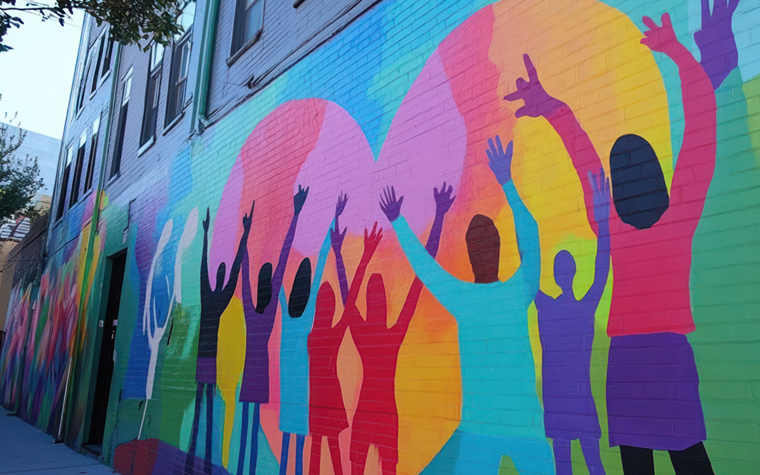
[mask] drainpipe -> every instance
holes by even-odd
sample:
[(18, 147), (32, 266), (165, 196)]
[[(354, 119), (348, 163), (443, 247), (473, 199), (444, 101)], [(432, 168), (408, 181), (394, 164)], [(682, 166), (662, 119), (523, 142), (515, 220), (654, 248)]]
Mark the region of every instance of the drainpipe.
[(208, 124), (206, 117), (208, 101), (208, 91), (210, 82), (215, 41), (218, 20), (219, 0), (207, 0), (207, 5), (205, 10), (204, 21), (201, 42), (201, 56), (199, 60), (197, 78), (193, 104), (193, 111), (191, 119), (191, 132), (199, 135)]
[[(86, 286), (91, 268), (95, 237), (98, 232), (98, 223), (100, 218), (101, 198), (103, 193), (107, 158), (110, 142), (110, 132), (114, 110), (119, 75), (119, 71), (122, 47), (121, 43), (116, 43), (116, 52), (111, 80), (111, 91), (108, 112), (104, 129), (103, 150), (92, 216), (90, 223), (90, 231), (88, 237), (87, 253), (84, 266), (82, 283)], [(72, 384), (72, 376), (76, 363), (76, 349), (79, 345), (82, 331), (77, 331), (75, 335), (74, 351), (70, 357), (67, 379), (64, 395), (64, 401), (58, 437), (59, 441), (64, 431), (64, 418), (67, 414), (66, 398)], [(79, 316), (78, 327), (87, 311), (83, 307), (85, 299), (85, 289), (82, 289), (79, 305)], [(92, 289), (87, 290), (91, 293)]]

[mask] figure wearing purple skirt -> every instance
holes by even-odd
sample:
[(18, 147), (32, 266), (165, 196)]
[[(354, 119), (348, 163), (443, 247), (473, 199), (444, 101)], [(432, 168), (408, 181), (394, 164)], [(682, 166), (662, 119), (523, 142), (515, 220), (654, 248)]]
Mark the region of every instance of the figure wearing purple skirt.
[(187, 453), (185, 470), (188, 474), (193, 472), (200, 420), (205, 388), (206, 408), (206, 438), (204, 462), (204, 473), (210, 475), (212, 471), (212, 443), (214, 387), (216, 383), (216, 364), (218, 333), (221, 316), (226, 309), (236, 289), (242, 261), (247, 245), (255, 202), (251, 206), (250, 214), (246, 214), (242, 221), (244, 230), (231, 269), (229, 280), (225, 286), (224, 281), (226, 270), (224, 261), (219, 264), (215, 289), (211, 290), (208, 272), (208, 231), (210, 223), (210, 210), (207, 208), (207, 216), (203, 222), (204, 238), (201, 262), (201, 314), (198, 346), (196, 374), (197, 386), (195, 409), (190, 446)]
[(259, 274), (257, 304), (253, 303), (249, 274), (248, 254), (245, 252), (242, 272), (243, 276), (242, 298), (246, 325), (246, 352), (244, 370), (239, 396), (239, 400), (243, 405), (242, 424), (243, 428), (238, 463), (238, 473), (242, 474), (245, 464), (245, 456), (247, 447), (249, 406), (253, 403), (254, 417), (250, 433), (251, 438), (249, 464), (249, 474), (256, 474), (260, 412), (260, 404), (269, 402), (269, 364), (268, 343), (274, 324), (279, 296), (289, 255), (294, 239), (298, 218), (308, 194), (308, 188), (302, 189), (299, 184), (299, 191), (294, 197), (294, 214), (285, 238), (274, 274), (270, 263), (263, 264)]
[(594, 316), (608, 278), (610, 262), (609, 207), (610, 198), (609, 186), (602, 171), (595, 177), (590, 177), (594, 190), (594, 215), (599, 228), (594, 280), (588, 292), (578, 301), (573, 294), (573, 281), (576, 271), (576, 265), (573, 257), (567, 250), (559, 251), (554, 262), (554, 278), (563, 292), (555, 299), (539, 290), (535, 300), (538, 312), (539, 333), (543, 352), (543, 386), (544, 422), (546, 434), (553, 442), (557, 475), (572, 475), (571, 441), (579, 438), (587, 466), (591, 475), (605, 474), (600, 458), (599, 443), (601, 433), (590, 383), (590, 364), (594, 333)]

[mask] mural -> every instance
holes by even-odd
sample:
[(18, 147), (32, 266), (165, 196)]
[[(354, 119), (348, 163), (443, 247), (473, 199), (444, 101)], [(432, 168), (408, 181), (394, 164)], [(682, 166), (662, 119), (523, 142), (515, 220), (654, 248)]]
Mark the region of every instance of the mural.
[[(756, 391), (758, 286), (760, 279), (752, 265), (758, 252), (760, 85), (745, 34), (760, 25), (760, 10), (739, 0), (638, 2), (584, 0), (454, 1), (436, 6), (403, 0), (382, 3), (209, 129), (165, 165), (137, 179), (125, 195), (105, 199), (92, 272), (83, 271), (84, 243), (73, 243), (48, 264), (37, 292), (28, 282), (15, 288), (1, 361), (3, 404), (19, 404), (36, 425), (54, 425), (68, 375), (89, 359), (86, 325), (100, 304), (81, 293), (84, 279), (103, 279), (101, 256), (127, 249), (128, 262), (120, 311), (104, 456), (120, 473), (251, 474), (673, 474), (755, 473), (758, 461)], [(69, 433), (81, 439), (86, 411), (76, 409)]]

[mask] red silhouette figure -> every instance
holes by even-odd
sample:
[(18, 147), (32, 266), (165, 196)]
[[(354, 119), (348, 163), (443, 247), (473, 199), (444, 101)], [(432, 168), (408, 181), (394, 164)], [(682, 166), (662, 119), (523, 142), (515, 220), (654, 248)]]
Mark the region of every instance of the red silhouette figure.
[[(332, 322), (335, 311), (335, 295), (331, 285), (327, 281), (321, 285), (317, 296), (314, 326), (308, 338), (307, 343), (310, 361), (310, 401), (309, 422), (312, 439), (310, 469), (310, 474), (319, 474), (322, 437), (326, 437), (335, 474), (343, 474), (338, 437), (340, 433), (348, 427), (348, 422), (337, 372), (337, 357), (348, 323), (345, 312), (340, 322), (333, 328)], [(366, 229), (364, 235), (364, 251), (346, 299), (345, 308), (354, 307), (368, 265), (382, 237), (382, 228), (378, 231), (376, 222), (372, 231), (368, 236)], [(339, 247), (334, 247), (337, 253), (341, 252)]]
[[(344, 312), (344, 320), (348, 320), (353, 338), (362, 361), (364, 375), (356, 413), (353, 420), (350, 451), (353, 475), (363, 475), (370, 445), (374, 444), (378, 449), (384, 475), (395, 474), (398, 461), (398, 415), (395, 397), (395, 382), (398, 354), (417, 306), (423, 285), (420, 279), (415, 277), (397, 321), (391, 328), (387, 328), (387, 308), (386, 293), (382, 276), (374, 273), (370, 278), (366, 292), (367, 308), (365, 322), (353, 300), (348, 303)], [(431, 256), (435, 258), (439, 246), (444, 216), (453, 203), (452, 188), (444, 183), (440, 193), (435, 187), (436, 214), (426, 247)], [(395, 213), (404, 197), (398, 200), (390, 199), (383, 203), (383, 211)], [(393, 191), (388, 190), (388, 199)]]

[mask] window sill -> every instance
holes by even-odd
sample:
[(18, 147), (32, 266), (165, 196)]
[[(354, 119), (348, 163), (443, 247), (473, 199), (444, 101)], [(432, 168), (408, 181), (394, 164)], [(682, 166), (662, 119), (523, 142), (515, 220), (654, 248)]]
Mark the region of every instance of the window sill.
[(262, 30), (259, 30), (256, 34), (245, 43), (226, 60), (227, 66), (229, 67), (233, 65), (242, 55), (256, 43), (260, 40), (262, 34)]
[(155, 142), (155, 135), (154, 135), (144, 144), (138, 149), (137, 154), (138, 157), (142, 155), (149, 149), (150, 149)]
[(168, 124), (163, 128), (162, 135), (165, 135), (173, 129), (183, 118), (185, 114), (184, 113), (184, 107), (183, 110)]
[(305, 0), (294, 0), (293, 6), (294, 8), (298, 8)]
[(117, 172), (117, 173), (109, 178), (106, 184), (105, 188), (109, 187), (109, 186), (120, 178), (120, 171)]
[(98, 83), (97, 89), (99, 89), (102, 85), (109, 77), (111, 73), (111, 70), (109, 70), (105, 75), (101, 76), (101, 77)]

